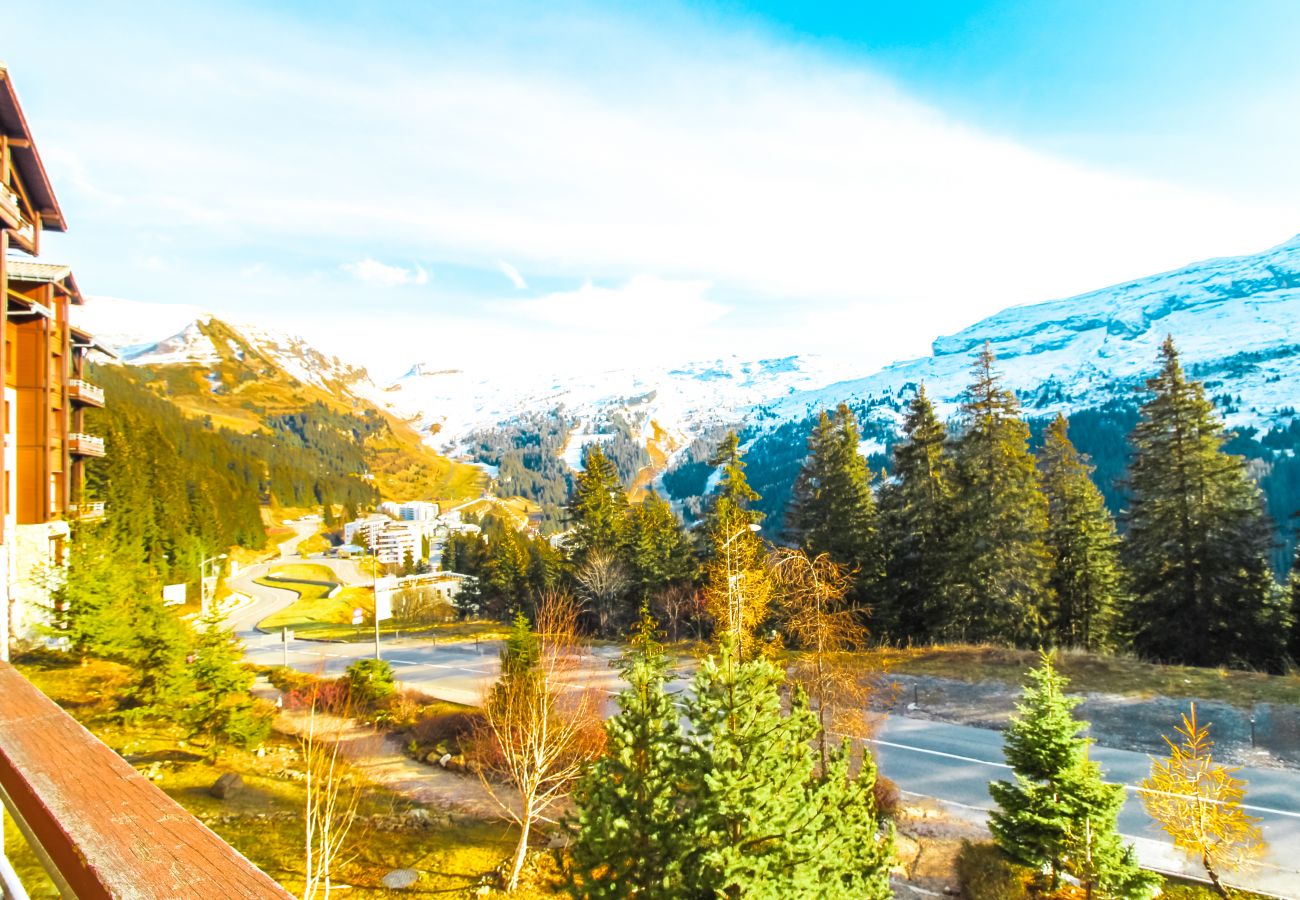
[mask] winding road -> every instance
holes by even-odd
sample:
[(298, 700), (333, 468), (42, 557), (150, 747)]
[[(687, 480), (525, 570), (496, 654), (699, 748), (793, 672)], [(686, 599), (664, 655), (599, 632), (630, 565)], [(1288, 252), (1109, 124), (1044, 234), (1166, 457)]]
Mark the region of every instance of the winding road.
[[(954, 814), (982, 824), (991, 805), (987, 787), (988, 781), (1011, 777), (1002, 757), (1002, 735), (997, 731), (885, 714), (872, 744), (880, 769), (906, 793), (937, 799)], [(1253, 871), (1228, 878), (1229, 883), (1285, 898), (1300, 898), (1300, 773), (1293, 770), (1246, 768), (1237, 773), (1248, 782), (1247, 800), (1252, 814), (1259, 817), (1270, 852)], [(498, 673), (498, 642), (431, 643), (417, 639), (385, 639), (379, 650), (404, 685), (436, 698), (477, 705)], [(298, 670), (331, 675), (341, 674), (352, 661), (375, 656), (373, 642), (329, 643), (295, 640), (283, 645), (278, 634), (268, 635), (256, 630), (256, 622), (295, 600), (293, 592), (254, 583), (270, 568), (266, 563), (246, 570), (230, 581), (234, 591), (252, 598), (229, 619), (246, 646), (247, 659), (262, 665), (287, 663)], [(1121, 832), (1134, 841), (1143, 864), (1162, 871), (1198, 876), (1199, 870), (1174, 849), (1145, 813), (1132, 787), (1148, 774), (1150, 761), (1146, 754), (1095, 746), (1092, 753), (1109, 778), (1131, 788), (1119, 821)], [(623, 686), (609, 664), (618, 650), (604, 647), (593, 650), (591, 666), (581, 676), (584, 682), (613, 693)], [(369, 579), (351, 561), (312, 558), (311, 562), (329, 566), (344, 584), (366, 584)], [(304, 534), (282, 545), (282, 558), (290, 558)]]

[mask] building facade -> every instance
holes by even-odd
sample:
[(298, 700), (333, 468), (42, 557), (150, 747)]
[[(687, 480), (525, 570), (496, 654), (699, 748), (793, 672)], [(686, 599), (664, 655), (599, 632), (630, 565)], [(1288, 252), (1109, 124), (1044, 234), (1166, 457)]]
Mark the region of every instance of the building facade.
[(70, 519), (102, 516), (103, 508), (82, 502), (84, 460), (105, 455), (103, 440), (85, 431), (84, 410), (104, 405), (104, 393), (84, 378), (86, 354), (99, 349), (91, 336), (71, 325), (71, 309), (85, 301), (68, 266), (38, 262), (43, 232), (65, 232), (66, 225), (6, 68), (0, 65), (0, 313), (4, 337), (0, 345), (0, 370), (5, 374), (1, 406), (3, 474), (0, 496), (4, 524), (0, 528), (0, 589), (3, 593), (4, 615), (0, 617), (0, 645), (6, 654), (13, 640), (33, 641), (49, 603), (49, 591), (64, 567)]

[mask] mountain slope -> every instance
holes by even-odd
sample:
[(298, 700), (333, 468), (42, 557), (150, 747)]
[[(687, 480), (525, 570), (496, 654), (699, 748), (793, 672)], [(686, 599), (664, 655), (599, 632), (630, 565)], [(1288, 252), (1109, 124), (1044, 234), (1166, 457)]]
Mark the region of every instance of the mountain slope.
[[(384, 497), (432, 497), (452, 499), (477, 495), (481, 476), (474, 468), (454, 463), (434, 452), (407, 422), (366, 398), (375, 391), (366, 372), (320, 353), (304, 341), (255, 327), (236, 327), (206, 315), (186, 325), (179, 333), (153, 344), (124, 349), (124, 358), (139, 379), (188, 415), (240, 433), (277, 435), (337, 455), (340, 473), (350, 472), (374, 485)], [(349, 461), (354, 453), (360, 462)]]
[(1299, 237), (1259, 254), (1210, 260), (1067, 299), (1011, 308), (934, 342), (932, 357), (897, 363), (869, 376), (794, 396), (766, 409), (776, 420), (791, 420), (845, 399), (876, 406), (923, 380), (935, 400), (951, 411), (966, 383), (968, 366), (974, 354), (986, 341), (997, 356), (1008, 385), (1019, 392), (1029, 415), (1045, 415), (1101, 406), (1107, 400), (1129, 397), (1154, 370), (1160, 343), (1172, 333), (1185, 363), (1217, 393), (1232, 395), (1226, 410), (1231, 425), (1263, 427), (1290, 420), (1299, 397), (1293, 386), (1300, 373), (1300, 241)]

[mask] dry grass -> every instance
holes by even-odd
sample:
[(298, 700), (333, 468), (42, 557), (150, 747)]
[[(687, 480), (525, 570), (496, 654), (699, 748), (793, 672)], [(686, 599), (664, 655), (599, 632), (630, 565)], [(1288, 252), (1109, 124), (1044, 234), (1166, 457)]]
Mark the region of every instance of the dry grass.
[[(50, 660), (18, 662), (22, 673), (151, 779), (168, 794), (291, 892), (302, 889), (304, 787), (293, 774), (301, 768), (297, 742), (279, 735), (265, 745), (263, 755), (227, 748), (216, 765), (210, 764), (173, 729), (159, 722), (125, 726), (116, 714), (114, 697), (129, 675), (121, 665), (94, 659), (85, 666), (67, 666)], [(472, 896), (478, 885), (487, 883), (513, 848), (519, 834), (512, 824), (459, 818), (430, 828), (410, 827), (375, 829), (374, 817), (388, 817), (410, 807), (398, 794), (373, 788), (364, 797), (361, 813), (372, 826), (359, 831), (344, 856), (337, 881), (351, 886), (346, 896), (367, 899), (393, 896), (379, 881), (391, 869), (409, 867), (420, 871), (420, 879), (410, 890), (417, 894), (453, 897)], [(11, 825), (6, 828), (6, 849), (34, 900), (52, 900), (59, 896)], [(243, 777), (246, 789), (223, 802), (206, 792), (220, 774), (234, 771)], [(533, 886), (516, 895), (527, 899), (556, 896), (550, 890)]]
[[(1154, 664), (1127, 657), (1064, 650), (1058, 654), (1058, 669), (1069, 678), (1071, 692), (1098, 692), (1140, 697), (1158, 696), (1215, 700), (1247, 708), (1261, 702), (1300, 705), (1300, 675), (1269, 675), (1256, 672)], [(1036, 664), (1037, 652), (987, 646), (949, 645), (900, 649), (894, 671), (900, 674), (927, 675), (971, 682), (991, 680), (1020, 685), (1026, 672)]]

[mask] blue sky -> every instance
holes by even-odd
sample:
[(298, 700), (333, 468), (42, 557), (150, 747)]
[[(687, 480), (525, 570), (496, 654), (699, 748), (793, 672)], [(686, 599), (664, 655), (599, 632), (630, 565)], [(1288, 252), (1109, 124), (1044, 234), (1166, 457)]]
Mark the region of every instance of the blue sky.
[(77, 3), (28, 4), (7, 14), (12, 34), (48, 33), (61, 49), (53, 58), (38, 40), (15, 40), (3, 50), (72, 227), (46, 243), (46, 258), (71, 262), (88, 294), (189, 305), (294, 331), (389, 378), (418, 360), (449, 366), (572, 367), (721, 356), (814, 352), (860, 360), (863, 370), (926, 351), (929, 340), (1011, 304), (1065, 296), (1205, 257), (1261, 250), (1300, 232), (1300, 120), (1293, 113), (1300, 90), (1300, 4), (1288, 2), (1040, 2), (603, 4)]

